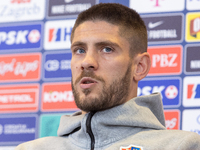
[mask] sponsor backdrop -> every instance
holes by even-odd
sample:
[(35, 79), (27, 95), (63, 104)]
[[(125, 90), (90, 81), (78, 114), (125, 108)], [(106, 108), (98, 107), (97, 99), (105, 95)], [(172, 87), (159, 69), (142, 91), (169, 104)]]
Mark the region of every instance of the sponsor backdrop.
[(146, 25), (148, 32), (148, 48), (152, 61), (151, 69), (148, 76), (143, 80), (139, 82), (138, 95), (147, 95), (156, 92), (162, 93), (163, 105), (165, 110), (166, 124), (167, 129), (172, 129), (185, 130), (200, 133), (200, 29), (200, 0), (105, 0), (3, 0), (0, 5), (0, 150), (12, 150), (20, 143), (46, 136), (56, 136), (56, 133), (61, 115), (68, 115), (73, 113), (78, 110), (75, 104), (71, 89), (71, 77), (70, 62), (71, 58), (70, 45), (70, 39), (71, 31), (77, 16), (80, 12), (87, 9), (93, 5), (100, 3), (120, 3), (134, 9), (140, 13)]

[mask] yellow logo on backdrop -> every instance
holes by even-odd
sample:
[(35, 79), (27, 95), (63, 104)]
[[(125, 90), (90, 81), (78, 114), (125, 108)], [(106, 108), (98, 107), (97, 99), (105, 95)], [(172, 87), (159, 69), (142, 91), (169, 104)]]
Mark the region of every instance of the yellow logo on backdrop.
[(199, 42), (200, 40), (200, 12), (196, 12), (198, 13), (188, 13), (186, 16), (186, 38), (185, 38), (187, 42)]

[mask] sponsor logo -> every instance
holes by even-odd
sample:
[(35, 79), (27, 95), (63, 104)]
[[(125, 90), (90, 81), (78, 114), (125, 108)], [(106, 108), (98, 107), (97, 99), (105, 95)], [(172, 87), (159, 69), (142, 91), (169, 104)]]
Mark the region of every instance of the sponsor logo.
[(17, 4), (24, 3), (30, 3), (32, 1), (30, 0), (12, 0), (11, 3), (19, 3)]
[(164, 23), (163, 21), (159, 21), (154, 23), (150, 22), (149, 21), (148, 27), (151, 28), (151, 29), (156, 27), (159, 26)]
[(190, 68), (193, 69), (197, 69), (198, 68), (199, 70), (200, 66), (200, 60), (191, 60), (190, 63)]
[(182, 47), (180, 46), (167, 46), (165, 47), (150, 47), (149, 46), (148, 51), (151, 57), (152, 62), (150, 70), (148, 75), (159, 75), (176, 74), (180, 74), (182, 70), (182, 51)]
[(8, 117), (10, 116), (2, 117), (0, 119), (0, 124), (3, 128), (2, 134), (0, 134), (0, 140), (1, 138), (0, 144), (7, 144), (5, 143), (13, 144), (17, 144), (31, 140), (34, 140), (36, 137), (36, 116), (34, 116), (30, 115), (32, 116), (14, 117)]
[(147, 28), (148, 38), (148, 42), (151, 43), (165, 42), (166, 43), (173, 42), (182, 41), (182, 36), (183, 26), (182, 28), (183, 20), (183, 15), (181, 14), (170, 14), (170, 18), (169, 15), (160, 15), (142, 16), (142, 18), (144, 21)]
[(176, 86), (172, 85), (171, 85), (167, 87), (165, 91), (165, 94), (168, 99), (172, 99), (176, 98), (178, 94), (178, 90)]
[(20, 81), (28, 81), (26, 80), (32, 81), (39, 80), (40, 76), (41, 55), (41, 54), (42, 53), (29, 53), (25, 54), (18, 54), (4, 55), (0, 56), (0, 80), (1, 82)]
[(196, 18), (190, 21), (190, 35), (194, 37), (197, 37), (197, 33), (200, 32), (200, 17), (199, 17), (197, 18)]
[(187, 10), (199, 10), (200, 0), (186, 0), (186, 4), (187, 2), (186, 6)]
[[(185, 1), (183, 0), (175, 0), (177, 1), (169, 0), (139, 0), (141, 1), (135, 0), (130, 0), (130, 8), (134, 9), (135, 10), (139, 13), (147, 13), (164, 12), (176, 11), (180, 11), (184, 10), (185, 6)], [(145, 4), (146, 5), (141, 5), (141, 4)]]
[(187, 98), (190, 99), (195, 99), (200, 98), (200, 92), (197, 91), (200, 91), (200, 84), (188, 84), (187, 87), (188, 91), (187, 89)]
[(120, 147), (120, 150), (143, 150), (143, 148), (139, 146), (131, 145), (127, 146), (129, 147)]
[(45, 83), (43, 84), (42, 95), (42, 111), (62, 111), (73, 110), (77, 110), (77, 107), (74, 101), (73, 93), (72, 92), (71, 87), (71, 83)]
[(39, 85), (37, 84), (29, 84), (25, 85), (19, 85), (7, 86), (9, 85), (4, 86), (0, 86), (0, 113), (7, 112), (26, 112), (37, 111), (38, 107), (39, 88)]
[(60, 16), (65, 17), (69, 17), (76, 16), (81, 12), (87, 9), (96, 4), (96, 0), (84, 0), (80, 1), (76, 0), (64, 0), (66, 1), (60, 0), (56, 0), (58, 1), (52, 0), (48, 0), (48, 17), (58, 17)]
[(40, 20), (44, 19), (45, 9), (45, 0), (39, 0), (41, 1), (35, 0), (5, 0), (7, 1), (2, 1), (0, 5), (0, 22), (12, 22), (36, 20)]
[(176, 129), (174, 130), (178, 130), (180, 129), (179, 125), (180, 127), (180, 114), (179, 110), (165, 110), (164, 112), (165, 118), (165, 120), (166, 128), (170, 130)]
[(160, 79), (152, 80), (154, 79), (143, 80), (139, 82), (138, 87), (138, 91), (137, 95), (139, 96), (146, 95), (150, 95), (150, 94), (158, 92), (161, 93), (164, 107), (168, 107), (178, 106), (180, 103), (180, 79), (174, 79), (170, 78), (168, 79), (164, 78), (166, 79)]
[(200, 84), (194, 85), (196, 84), (190, 84), (189, 83), (188, 88), (187, 98), (191, 99), (192, 98), (200, 98), (200, 93), (197, 92), (200, 90)]
[(185, 110), (183, 111), (182, 126), (182, 130), (188, 131), (195, 132), (200, 135), (200, 111), (197, 109), (187, 109), (189, 110)]
[(200, 58), (197, 54), (199, 53), (200, 46), (198, 45), (189, 45), (191, 46), (186, 46), (185, 56), (186, 58), (185, 64), (186, 62), (185, 68), (185, 72), (188, 73), (200, 73)]
[(155, 2), (155, 6), (154, 4), (155, 7), (160, 7), (160, 1), (162, 0), (150, 0)]
[(65, 0), (66, 3), (70, 3), (71, 2), (75, 0)]
[(3, 50), (19, 50), (36, 49), (40, 49), (41, 47), (41, 40), (42, 24), (32, 24), (30, 25), (26, 25), (12, 26), (8, 26), (0, 27), (0, 51)]
[(60, 21), (52, 21), (46, 22), (45, 27), (45, 36), (44, 47), (46, 50), (61, 49), (70, 49), (71, 44), (70, 39), (72, 29), (75, 22), (75, 20), (64, 20)]
[(188, 13), (186, 16), (186, 37), (185, 37), (187, 42), (196, 42), (200, 41), (200, 13)]
[(194, 106), (195, 107), (200, 106), (200, 77), (198, 76), (189, 76), (191, 77), (186, 77), (184, 78), (183, 95), (183, 105), (186, 107), (190, 107)]
[(63, 53), (59, 52), (61, 53), (50, 53), (45, 55), (45, 58), (44, 63), (45, 61), (44, 68), (44, 79), (71, 79), (71, 53), (67, 53), (61, 52)]

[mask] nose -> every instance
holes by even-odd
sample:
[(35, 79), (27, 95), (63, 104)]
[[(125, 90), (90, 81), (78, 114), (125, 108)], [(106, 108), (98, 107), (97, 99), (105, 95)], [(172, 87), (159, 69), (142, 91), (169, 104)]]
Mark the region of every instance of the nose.
[(98, 66), (98, 63), (96, 55), (94, 52), (90, 52), (88, 51), (85, 56), (81, 64), (81, 69), (87, 71), (93, 71), (97, 70)]

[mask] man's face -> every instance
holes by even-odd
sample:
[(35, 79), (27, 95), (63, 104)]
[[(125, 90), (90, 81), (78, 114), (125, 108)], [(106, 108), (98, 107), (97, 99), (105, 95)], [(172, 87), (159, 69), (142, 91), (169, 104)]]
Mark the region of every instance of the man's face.
[(134, 67), (133, 60), (129, 56), (129, 52), (130, 46), (128, 41), (124, 38), (119, 35), (119, 27), (111, 24), (104, 21), (86, 21), (78, 26), (75, 30), (71, 48), (72, 52), (71, 68), (72, 72), (72, 88), (76, 103), (79, 108), (85, 112), (94, 111), (104, 110), (121, 104), (134, 97), (132, 90), (133, 71)]

